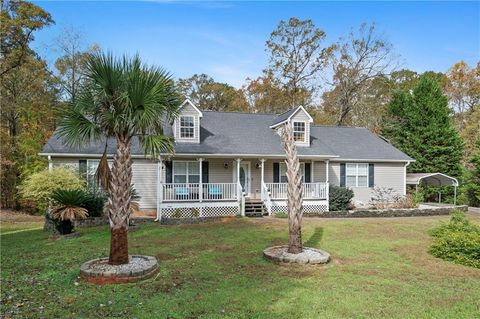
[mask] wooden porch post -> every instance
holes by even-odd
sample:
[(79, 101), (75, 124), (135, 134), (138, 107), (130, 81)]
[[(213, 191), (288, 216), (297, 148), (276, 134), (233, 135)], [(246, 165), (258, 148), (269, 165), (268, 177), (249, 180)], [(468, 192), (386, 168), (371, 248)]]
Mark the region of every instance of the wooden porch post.
[(52, 160), (51, 155), (48, 155), (48, 168), (49, 172), (51, 172), (53, 168), (53, 164)]

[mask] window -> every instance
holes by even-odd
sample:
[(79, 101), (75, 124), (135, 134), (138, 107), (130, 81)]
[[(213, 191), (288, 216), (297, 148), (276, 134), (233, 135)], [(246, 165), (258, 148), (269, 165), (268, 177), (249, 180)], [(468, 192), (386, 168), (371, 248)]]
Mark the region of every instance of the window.
[(194, 117), (192, 116), (181, 116), (180, 119), (180, 137), (183, 138), (194, 138)]
[(293, 136), (295, 141), (301, 142), (305, 142), (305, 122), (293, 122)]
[(193, 161), (189, 162), (185, 161), (173, 161), (173, 183), (199, 183), (200, 179), (199, 168), (199, 162), (195, 162)]
[(346, 163), (346, 186), (349, 187), (368, 187), (368, 164), (363, 163), (353, 164)]
[[(87, 168), (86, 172), (87, 184), (88, 187), (92, 187), (96, 185), (95, 182), (95, 174), (97, 170), (100, 160), (98, 159), (88, 159), (87, 162)], [(112, 160), (108, 160), (109, 167), (111, 168), (112, 164)]]
[[(286, 165), (284, 162), (280, 162), (279, 165), (279, 182), (282, 183), (287, 183), (288, 181), (287, 174), (287, 170)], [(305, 163), (301, 162), (300, 165), (300, 169), (302, 177), (302, 183), (303, 181), (303, 177), (305, 174)]]

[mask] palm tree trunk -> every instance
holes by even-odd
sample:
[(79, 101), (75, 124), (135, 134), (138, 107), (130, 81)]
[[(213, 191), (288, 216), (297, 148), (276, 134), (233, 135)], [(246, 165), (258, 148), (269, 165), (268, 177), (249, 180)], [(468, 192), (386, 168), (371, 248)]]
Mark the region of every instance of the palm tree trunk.
[(290, 253), (297, 254), (302, 252), (302, 245), (301, 224), (303, 212), (302, 206), (303, 202), (302, 185), (300, 170), (300, 165), (294, 140), (292, 130), (291, 123), (287, 123), (282, 129), (282, 138), (283, 144), (286, 154), (287, 177), (288, 181), (287, 192), (288, 219), (289, 227), (289, 243), (288, 252)]
[(110, 188), (109, 191), (109, 199), (107, 207), (111, 229), (111, 235), (109, 263), (113, 265), (125, 264), (129, 262), (128, 251), (128, 229), (130, 210), (129, 205), (131, 197), (131, 184), (132, 172), (131, 149), (131, 141), (121, 136), (117, 136), (117, 148), (113, 163)]

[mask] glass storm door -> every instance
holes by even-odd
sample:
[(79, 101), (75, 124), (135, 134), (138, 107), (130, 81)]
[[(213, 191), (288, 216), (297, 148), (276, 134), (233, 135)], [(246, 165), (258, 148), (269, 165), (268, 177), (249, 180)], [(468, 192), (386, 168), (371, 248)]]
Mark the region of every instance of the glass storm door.
[(247, 196), (251, 195), (250, 194), (250, 162), (242, 162), (240, 165), (240, 173), (239, 177), (240, 183)]

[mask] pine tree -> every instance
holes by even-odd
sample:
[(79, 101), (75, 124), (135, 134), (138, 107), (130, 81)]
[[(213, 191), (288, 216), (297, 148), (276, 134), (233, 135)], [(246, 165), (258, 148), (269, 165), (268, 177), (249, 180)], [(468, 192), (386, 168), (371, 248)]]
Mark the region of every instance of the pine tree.
[(460, 177), (463, 168), (460, 163), (463, 153), (464, 144), (459, 134), (452, 124), (450, 114), (447, 97), (444, 96), (440, 85), (435, 79), (428, 75), (422, 75), (412, 92), (398, 91), (394, 93), (388, 109), (388, 120), (384, 123), (383, 134), (389, 138), (395, 146), (417, 161), (408, 166), (409, 172), (440, 172), (452, 176)]

